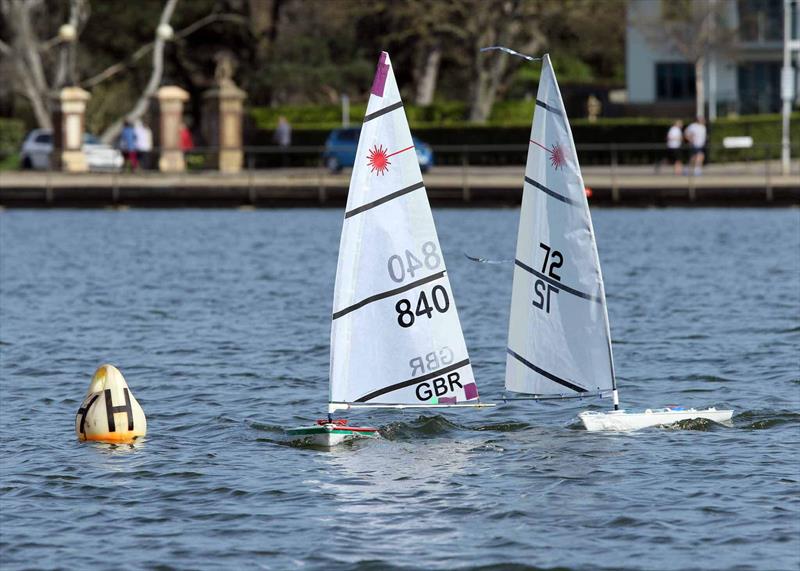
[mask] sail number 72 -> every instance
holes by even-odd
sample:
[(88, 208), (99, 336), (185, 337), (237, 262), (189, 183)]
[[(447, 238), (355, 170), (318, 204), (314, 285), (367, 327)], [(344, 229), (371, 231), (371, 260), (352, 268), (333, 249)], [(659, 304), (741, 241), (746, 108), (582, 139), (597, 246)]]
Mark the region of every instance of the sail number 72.
[[(551, 284), (541, 279), (537, 279), (534, 284), (534, 298), (532, 302), (533, 306), (539, 309), (544, 309), (546, 313), (550, 313), (551, 298), (551, 293), (558, 294), (560, 290)], [(563, 256), (560, 251), (551, 249), (549, 245), (540, 242), (540, 246), (545, 252), (541, 272), (556, 280), (560, 281), (561, 277), (554, 271), (563, 265)]]

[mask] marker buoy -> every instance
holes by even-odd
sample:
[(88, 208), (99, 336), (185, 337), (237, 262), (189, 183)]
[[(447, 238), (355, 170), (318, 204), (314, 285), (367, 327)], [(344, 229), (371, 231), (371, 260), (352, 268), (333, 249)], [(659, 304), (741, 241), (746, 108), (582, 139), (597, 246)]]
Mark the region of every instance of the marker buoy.
[(87, 394), (76, 414), (75, 425), (76, 434), (81, 441), (97, 441), (111, 443), (131, 443), (146, 434), (146, 420), (143, 410), (133, 395), (120, 371), (112, 365), (104, 364), (99, 367), (93, 377)]
[(585, 193), (587, 198), (591, 198), (593, 194), (593, 192), (591, 188), (587, 186), (585, 186)]

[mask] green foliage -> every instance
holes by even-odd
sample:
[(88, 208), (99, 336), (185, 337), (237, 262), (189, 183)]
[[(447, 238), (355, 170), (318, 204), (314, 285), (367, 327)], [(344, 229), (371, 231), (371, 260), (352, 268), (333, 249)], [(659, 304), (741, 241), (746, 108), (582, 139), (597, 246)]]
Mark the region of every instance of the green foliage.
[[(271, 107), (252, 107), (249, 113), (258, 129), (274, 129), (280, 117), (284, 115), (293, 127), (324, 128), (335, 128), (341, 125), (342, 111), (341, 105), (286, 105)], [(442, 125), (459, 124), (464, 122), (468, 112), (468, 105), (463, 102), (448, 101), (438, 102), (426, 107), (410, 105), (404, 106), (411, 125)], [(350, 115), (351, 123), (358, 124), (366, 111), (366, 103), (350, 103)]]
[[(282, 116), (286, 117), (290, 124), (295, 127), (306, 125), (316, 127), (323, 125), (331, 125), (335, 126), (341, 123), (342, 112), (341, 105), (286, 105), (271, 107), (254, 107), (250, 109), (250, 115), (258, 129), (274, 129), (278, 122), (278, 118)], [(354, 119), (364, 117), (366, 105), (362, 103), (350, 104), (350, 116)]]
[(131, 81), (127, 80), (104, 83), (93, 88), (92, 97), (88, 102), (85, 122), (86, 130), (91, 133), (99, 135), (103, 129), (117, 119), (122, 111), (131, 109), (135, 103), (138, 92)]
[(424, 106), (409, 105), (405, 106), (406, 111), (409, 121), (412, 125), (417, 124), (451, 125), (463, 123), (468, 114), (468, 106), (465, 102), (453, 101), (438, 101), (428, 106)]
[(185, 161), (187, 169), (191, 171), (203, 170), (206, 167), (207, 157), (202, 154), (198, 153), (190, 153), (185, 154)]
[[(781, 116), (777, 114), (766, 114), (736, 118), (726, 118), (716, 121), (709, 130), (709, 139), (712, 146), (722, 146), (724, 137), (741, 136), (752, 136), (754, 144), (754, 149), (726, 149), (720, 152), (724, 160), (753, 160), (769, 158), (776, 159), (780, 157), (780, 147), (782, 132)], [(790, 133), (795, 147), (800, 139), (800, 113), (793, 113), (790, 119)]]
[(2, 159), (0, 159), (0, 172), (6, 171), (19, 170), (20, 164), (19, 154), (12, 154), (14, 155), (9, 155)]
[(535, 99), (531, 98), (526, 100), (521, 99), (500, 101), (494, 105), (489, 119), (489, 123), (495, 125), (519, 125), (530, 124), (533, 114), (535, 106)]
[(18, 153), (23, 140), (25, 136), (25, 124), (21, 119), (5, 118), (0, 117), (0, 160), (5, 167), (14, 162), (8, 159), (15, 158), (18, 160)]
[[(524, 164), (533, 108), (531, 102), (517, 102), (518, 110), (510, 103), (508, 115), (515, 118), (513, 122), (476, 125), (464, 121), (435, 125), (422, 122), (412, 123), (413, 134), (433, 146), (438, 165), (460, 164), (465, 160), (474, 165)], [(635, 118), (599, 119), (594, 124), (583, 118), (571, 121), (574, 139), (580, 150), (580, 160), (582, 165), (607, 164), (611, 161), (610, 145), (618, 145), (624, 147), (615, 151), (619, 164), (654, 164), (663, 159), (666, 133), (671, 123), (669, 119)], [(781, 133), (780, 115), (767, 115), (720, 119), (709, 127), (710, 150), (709, 160), (716, 162), (778, 158)], [(297, 124), (293, 133), (293, 145), (322, 147), (331, 129), (339, 127), (339, 121), (329, 121), (322, 124)], [(722, 149), (723, 137), (749, 135), (754, 138), (754, 149)], [(271, 131), (255, 131), (251, 144), (271, 144)], [(800, 135), (800, 112), (792, 115), (792, 131), (796, 148)], [(313, 164), (318, 155), (312, 152), (308, 156), (305, 164)], [(469, 155), (464, 156), (464, 144), (473, 148)], [(624, 145), (641, 145), (647, 148), (629, 149)], [(498, 149), (486, 148), (497, 145), (506, 146)], [(351, 118), (355, 119), (360, 116), (351, 111)], [(525, 122), (516, 120), (524, 114)], [(594, 150), (586, 146), (598, 146)], [(356, 119), (352, 125), (359, 125)], [(270, 122), (268, 129), (275, 125)]]

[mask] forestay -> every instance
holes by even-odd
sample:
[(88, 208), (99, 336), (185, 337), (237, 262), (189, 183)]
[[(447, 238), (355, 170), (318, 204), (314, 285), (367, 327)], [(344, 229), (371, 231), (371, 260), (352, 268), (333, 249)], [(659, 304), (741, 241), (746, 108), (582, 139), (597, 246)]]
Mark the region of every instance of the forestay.
[(331, 339), (330, 410), (347, 407), (341, 403), (431, 405), (447, 405), (476, 400), (478, 395), (453, 296), (408, 124), (388, 54), (384, 51), (380, 57), (358, 145), (343, 225), (336, 278)]
[(514, 272), (507, 355), (506, 386), (507, 390), (541, 396), (576, 396), (602, 393), (615, 389), (614, 373), (604, 289), (590, 214), (574, 143), (562, 100), (549, 57), (544, 55), (528, 152)]

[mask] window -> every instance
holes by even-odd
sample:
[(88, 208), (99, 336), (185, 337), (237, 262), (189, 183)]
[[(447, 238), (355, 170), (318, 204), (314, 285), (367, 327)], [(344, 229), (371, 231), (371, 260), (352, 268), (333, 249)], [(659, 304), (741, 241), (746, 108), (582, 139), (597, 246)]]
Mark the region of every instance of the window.
[(660, 100), (686, 100), (694, 98), (695, 94), (695, 77), (694, 66), (689, 63), (656, 63), (656, 97)]
[(739, 39), (743, 42), (777, 42), (783, 40), (783, 0), (737, 0), (737, 6), (739, 21)]
[(44, 133), (36, 136), (35, 141), (35, 143), (51, 143), (52, 141), (52, 135), (49, 133)]
[(781, 62), (747, 62), (739, 65), (737, 70), (739, 109), (742, 114), (777, 112), (780, 110), (780, 86)]

